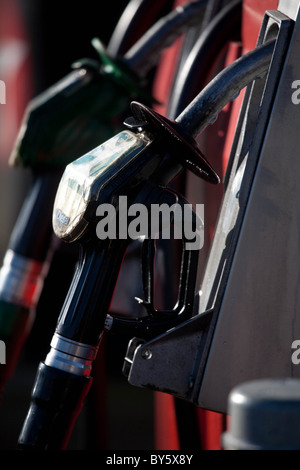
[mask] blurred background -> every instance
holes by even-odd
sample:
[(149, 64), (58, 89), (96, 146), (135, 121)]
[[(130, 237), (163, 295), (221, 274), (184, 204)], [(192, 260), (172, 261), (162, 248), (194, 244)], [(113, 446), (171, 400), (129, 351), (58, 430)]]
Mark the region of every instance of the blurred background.
[[(0, 0), (0, 79), (6, 83), (6, 104), (0, 105), (0, 254), (2, 259), (6, 250), (11, 232), (31, 182), (31, 170), (8, 166), (8, 160), (17, 135), (26, 106), (30, 100), (69, 73), (73, 62), (83, 57), (95, 57), (95, 52), (91, 45), (91, 39), (98, 36), (105, 45), (109, 40), (112, 32), (128, 1), (112, 1), (103, 9), (104, 4), (93, 0), (66, 2), (55, 0)], [(128, 346), (120, 341), (105, 348), (110, 359), (106, 361), (101, 354), (100, 368), (107, 364), (109, 369), (109, 392), (104, 381), (95, 388), (101, 400), (106, 402), (104, 414), (95, 416), (95, 409), (89, 410), (88, 402), (70, 441), (69, 448), (131, 448), (133, 440), (135, 447), (145, 448), (153, 446), (152, 411), (152, 392), (130, 393), (121, 414), (118, 409), (119, 397), (128, 393), (129, 386), (121, 374), (122, 360), (119, 350)], [(0, 449), (7, 450), (16, 448), (19, 433), (28, 408), (30, 394), (38, 363), (43, 359), (48, 350), (58, 314), (72, 276), (76, 255), (62, 250), (54, 258), (37, 311), (36, 321), (26, 345), (14, 376), (7, 385), (0, 410)], [(52, 279), (56, 278), (56, 292), (51, 291)], [(57, 277), (62, 270), (64, 274), (57, 284)]]

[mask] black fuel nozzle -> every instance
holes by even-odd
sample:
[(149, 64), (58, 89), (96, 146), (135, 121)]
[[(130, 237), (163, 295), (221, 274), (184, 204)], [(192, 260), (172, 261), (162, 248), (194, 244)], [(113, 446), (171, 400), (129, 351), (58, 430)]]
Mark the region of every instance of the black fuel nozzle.
[[(53, 250), (51, 226), (51, 212), (54, 191), (66, 165), (111, 136), (121, 128), (123, 117), (128, 111), (130, 100), (139, 99), (150, 105), (156, 102), (149, 91), (148, 72), (157, 63), (161, 51), (175, 41), (177, 37), (199, 21), (202, 17), (205, 2), (193, 2), (177, 9), (159, 20), (137, 41), (123, 57), (118, 57), (106, 50), (99, 39), (93, 39), (92, 44), (97, 54), (95, 59), (87, 58), (76, 61), (73, 65), (70, 73), (36, 97), (28, 104), (9, 160), (11, 165), (29, 168), (34, 172), (34, 180), (15, 227), (14, 233), (4, 258), (0, 274), (0, 339), (5, 341), (9, 350), (9, 362), (0, 374), (0, 389), (13, 372), (21, 350), (26, 339), (25, 332), (29, 332), (35, 308), (56, 247)], [(33, 198), (39, 201), (33, 208), (32, 204)], [(122, 41), (122, 35), (118, 34), (118, 39)], [(52, 178), (52, 188), (48, 180)], [(130, 28), (134, 27), (131, 21)], [(32, 302), (28, 303), (29, 296)]]
[[(140, 231), (133, 234), (146, 239), (146, 250), (151, 261), (151, 236), (160, 229), (148, 224), (151, 205), (163, 202), (175, 203), (181, 208), (184, 200), (163, 187), (186, 165), (203, 178), (213, 183), (218, 183), (218, 177), (192, 140), (183, 135), (180, 127), (143, 105), (133, 102), (132, 107), (134, 118), (126, 121), (126, 129), (67, 166), (59, 185), (53, 209), (53, 226), (55, 234), (61, 239), (70, 243), (79, 242), (81, 249), (81, 256), (71, 285), (58, 320), (50, 351), (41, 367), (43, 371), (42, 380), (38, 374), (33, 394), (31, 406), (20, 437), (20, 447), (25, 448), (35, 447), (35, 442), (42, 442), (46, 449), (56, 432), (60, 419), (52, 419), (53, 414), (63, 413), (63, 407), (57, 402), (59, 394), (63, 403), (64, 397), (61, 381), (53, 378), (57, 374), (60, 378), (63, 370), (63, 380), (69, 383), (68, 378), (80, 377), (85, 379), (90, 376), (92, 365), (104, 330), (111, 300), (125, 252), (132, 238), (129, 224), (131, 219), (122, 211), (122, 204), (125, 200), (128, 208), (144, 207), (147, 215)], [(178, 306), (172, 313), (172, 319), (165, 317), (164, 312), (155, 312), (155, 321), (166, 322), (160, 328), (167, 327), (184, 312), (190, 314), (192, 304), (195, 268), (198, 261), (198, 250), (187, 249), (184, 253), (182, 264), (182, 282)], [(44, 387), (39, 385), (41, 379), (45, 384), (51, 372), (52, 394), (47, 399), (47, 407), (42, 395)], [(64, 419), (64, 426), (70, 430), (74, 421), (73, 413), (68, 423)], [(32, 433), (43, 434), (47, 439), (32, 438)], [(66, 445), (55, 439), (55, 446)], [(144, 261), (145, 270), (150, 269), (150, 264)], [(45, 433), (44, 427), (49, 428), (51, 422), (51, 430)], [(52, 395), (56, 406), (51, 407)], [(148, 310), (151, 306), (151, 295), (148, 304)], [(72, 384), (76, 387), (77, 380), (72, 380)], [(190, 285), (191, 273), (194, 278)], [(196, 219), (190, 215), (190, 221)], [(37, 419), (28, 419), (34, 415)]]

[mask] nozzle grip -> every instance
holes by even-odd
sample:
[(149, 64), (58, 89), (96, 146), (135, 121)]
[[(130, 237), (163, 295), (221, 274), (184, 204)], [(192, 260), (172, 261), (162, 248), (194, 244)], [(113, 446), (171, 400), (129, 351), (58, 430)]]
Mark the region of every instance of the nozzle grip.
[(92, 377), (87, 377), (77, 376), (46, 365), (40, 362), (32, 394), (30, 407), (19, 438), (18, 445), (21, 450), (31, 449), (50, 450), (63, 450), (67, 447), (68, 440), (77, 417), (81, 410), (83, 403), (92, 383)]

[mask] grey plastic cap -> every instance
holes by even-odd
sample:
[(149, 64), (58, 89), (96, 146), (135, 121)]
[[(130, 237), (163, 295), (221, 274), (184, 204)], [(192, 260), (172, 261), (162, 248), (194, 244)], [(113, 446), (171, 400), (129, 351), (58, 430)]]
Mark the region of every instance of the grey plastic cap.
[(222, 445), (225, 450), (300, 450), (300, 380), (296, 379), (269, 379), (247, 382), (238, 386), (231, 391), (228, 401), (228, 413), (231, 417), (230, 426), (230, 431), (225, 432), (222, 436)]

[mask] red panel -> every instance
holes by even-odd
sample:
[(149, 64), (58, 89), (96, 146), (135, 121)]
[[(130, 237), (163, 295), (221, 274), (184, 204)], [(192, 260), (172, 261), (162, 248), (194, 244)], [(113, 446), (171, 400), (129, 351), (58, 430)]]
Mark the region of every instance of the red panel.
[[(153, 94), (159, 103), (156, 107), (156, 111), (164, 115), (166, 114), (166, 110), (170, 91), (174, 74), (174, 68), (177, 62), (177, 58), (180, 51), (180, 46), (182, 41), (182, 37), (179, 37), (173, 44), (172, 46), (163, 51), (161, 56), (160, 63), (156, 73), (155, 80), (153, 87)], [(178, 6), (187, 4), (190, 1), (186, 0), (174, 0), (174, 9)]]
[(222, 434), (226, 428), (226, 416), (222, 414), (200, 409), (198, 412), (199, 427), (201, 439), (201, 446), (203, 450), (221, 450), (221, 442), (220, 438)]
[(6, 165), (16, 136), (25, 107), (32, 96), (32, 68), (29, 45), (27, 38), (27, 32), (24, 26), (24, 22), (17, 3), (15, 0), (0, 0), (0, 53), (2, 66), (0, 72), (0, 79), (4, 81), (6, 85), (6, 104), (0, 105), (0, 132), (1, 150), (0, 157)]
[(155, 411), (155, 450), (180, 450), (180, 446), (179, 441), (177, 424), (176, 417), (174, 402), (174, 398), (170, 395), (163, 393), (156, 392), (154, 397)]
[(248, 51), (254, 48), (256, 44), (263, 17), (266, 10), (277, 9), (278, 4), (278, 0), (244, 0), (243, 3), (242, 35), (243, 41), (244, 50)]

